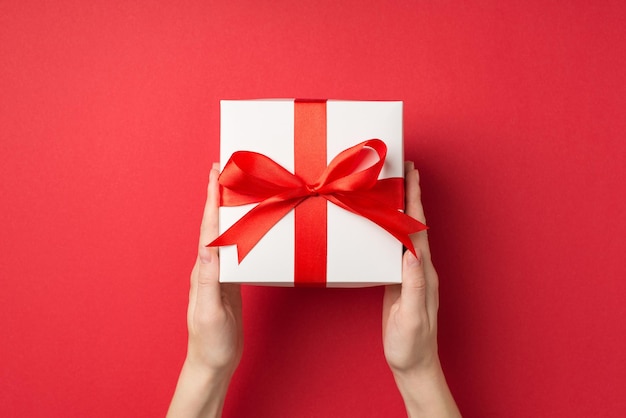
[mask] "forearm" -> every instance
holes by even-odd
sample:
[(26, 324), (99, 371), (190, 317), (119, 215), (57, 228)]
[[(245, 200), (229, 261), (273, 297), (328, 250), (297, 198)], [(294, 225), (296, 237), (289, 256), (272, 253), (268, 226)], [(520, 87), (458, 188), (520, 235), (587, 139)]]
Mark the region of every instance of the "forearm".
[(231, 375), (222, 376), (199, 367), (195, 366), (187, 360), (183, 366), (167, 416), (169, 418), (208, 418), (219, 417), (220, 418)]
[(426, 417), (430, 418), (449, 417), (462, 417), (457, 407), (446, 381), (441, 367), (438, 365), (427, 370), (413, 371), (394, 372), (394, 378), (404, 401), (408, 416), (411, 418)]

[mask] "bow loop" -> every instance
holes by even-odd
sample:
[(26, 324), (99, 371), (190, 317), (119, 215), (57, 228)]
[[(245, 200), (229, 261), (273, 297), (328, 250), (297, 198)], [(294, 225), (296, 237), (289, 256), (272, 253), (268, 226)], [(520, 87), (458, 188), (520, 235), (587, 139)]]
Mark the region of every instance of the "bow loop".
[[(386, 146), (383, 141), (376, 139), (372, 139), (360, 143), (339, 153), (330, 163), (319, 178), (320, 190), (321, 193), (329, 193), (342, 191), (348, 192), (371, 189), (377, 183), (379, 174), (382, 169), (386, 156)], [(376, 153), (377, 159), (373, 164), (369, 161), (372, 151)]]
[(271, 159), (262, 154), (249, 151), (238, 151), (231, 156), (219, 178), (221, 189), (221, 202), (223, 206), (237, 206), (250, 203), (256, 203), (289, 190), (300, 188), (305, 185), (301, 178), (294, 175)]

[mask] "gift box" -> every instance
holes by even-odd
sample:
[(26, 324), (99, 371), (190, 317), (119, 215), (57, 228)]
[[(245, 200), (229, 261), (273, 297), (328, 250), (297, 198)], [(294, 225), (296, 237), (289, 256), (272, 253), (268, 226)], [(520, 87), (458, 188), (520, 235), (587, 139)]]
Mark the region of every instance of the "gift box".
[(220, 237), (210, 245), (220, 246), (220, 281), (261, 285), (292, 286), (357, 287), (401, 283), (402, 246), (412, 247), (407, 235), (425, 226), (403, 214), (403, 104), (399, 101), (361, 101), (267, 99), (263, 100), (221, 100), (220, 173), (221, 205), (219, 212)]

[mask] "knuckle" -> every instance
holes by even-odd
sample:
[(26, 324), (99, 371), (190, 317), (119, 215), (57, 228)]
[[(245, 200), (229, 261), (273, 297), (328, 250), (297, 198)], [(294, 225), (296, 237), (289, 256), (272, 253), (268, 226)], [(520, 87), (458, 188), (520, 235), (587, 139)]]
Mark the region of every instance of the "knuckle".
[(426, 288), (426, 282), (425, 278), (422, 274), (418, 274), (413, 277), (413, 279), (408, 284), (411, 289), (418, 291), (424, 291)]
[(207, 286), (211, 285), (215, 282), (214, 278), (213, 269), (211, 265), (199, 263), (199, 266), (197, 276), (197, 282), (199, 286)]

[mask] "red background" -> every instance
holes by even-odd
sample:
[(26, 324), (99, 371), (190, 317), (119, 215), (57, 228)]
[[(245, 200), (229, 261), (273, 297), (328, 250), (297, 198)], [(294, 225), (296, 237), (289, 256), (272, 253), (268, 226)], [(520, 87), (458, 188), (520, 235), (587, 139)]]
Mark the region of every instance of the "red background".
[[(0, 3), (0, 214), (2, 233), (0, 244), (0, 415), (22, 417), (161, 417), (167, 409), (186, 349), (185, 316), (189, 273), (193, 262), (209, 166), (218, 156), (219, 98), (298, 97), (405, 100), (406, 155), (421, 171), (434, 260), (441, 277), (440, 352), (451, 389), (466, 417), (625, 417), (626, 345), (625, 181), (626, 7), (622, 1), (503, 2), (345, 1), (294, 2), (216, 1), (4, 1)], [(248, 288), (244, 289), (245, 353), (226, 402), (225, 417), (383, 417), (404, 415), (403, 405), (381, 352), (381, 289), (331, 290)]]

